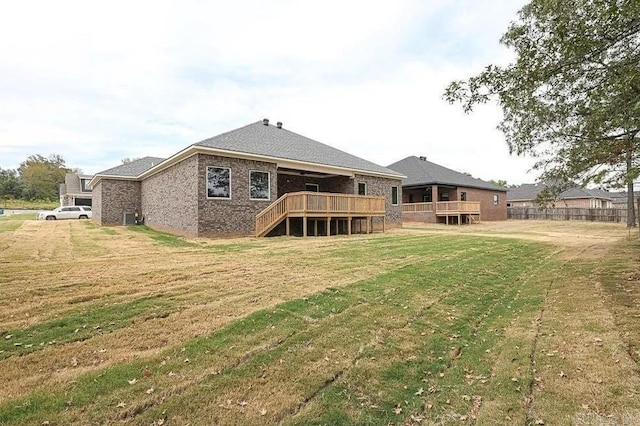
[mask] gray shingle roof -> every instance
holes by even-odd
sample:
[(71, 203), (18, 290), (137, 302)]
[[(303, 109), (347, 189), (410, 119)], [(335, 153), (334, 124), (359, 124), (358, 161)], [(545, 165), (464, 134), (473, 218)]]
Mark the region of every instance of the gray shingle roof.
[(403, 186), (434, 185), (448, 185), (502, 191), (506, 191), (506, 188), (478, 179), (428, 161), (419, 158), (415, 156), (410, 156), (386, 167), (397, 171), (407, 176), (403, 181)]
[(206, 147), (283, 159), (299, 161), (323, 165), (328, 165), (364, 171), (401, 176), (399, 173), (301, 135), (273, 125), (265, 125), (260, 121), (245, 126), (196, 143), (194, 146)]
[(101, 172), (97, 173), (99, 175), (123, 176), (126, 177), (136, 177), (163, 161), (163, 158), (153, 157), (144, 157), (139, 159), (117, 166)]
[[(536, 184), (523, 184), (517, 187), (510, 188), (507, 193), (507, 201), (524, 200), (534, 200), (537, 196), (546, 186), (543, 182)], [(590, 189), (577, 186), (574, 186), (560, 193), (558, 197), (559, 200), (566, 199), (586, 198), (588, 199), (595, 198), (611, 200), (611, 196), (607, 192), (597, 189)]]

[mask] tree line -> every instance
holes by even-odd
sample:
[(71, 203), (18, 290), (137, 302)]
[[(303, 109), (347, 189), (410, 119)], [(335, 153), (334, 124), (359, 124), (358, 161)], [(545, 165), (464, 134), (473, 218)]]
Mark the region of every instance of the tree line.
[(60, 155), (52, 154), (46, 157), (38, 154), (27, 157), (20, 165), (17, 169), (6, 169), (0, 168), (0, 199), (48, 200), (50, 201), (59, 199), (59, 185), (65, 182), (65, 174), (80, 171), (66, 166), (65, 160)]

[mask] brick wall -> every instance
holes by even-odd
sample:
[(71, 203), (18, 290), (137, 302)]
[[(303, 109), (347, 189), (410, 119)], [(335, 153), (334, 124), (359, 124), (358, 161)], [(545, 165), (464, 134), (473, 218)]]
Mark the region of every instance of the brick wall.
[(319, 192), (340, 193), (353, 194), (353, 190), (352, 179), (346, 176), (337, 176), (329, 178), (323, 178), (308, 176), (293, 175), (279, 173), (278, 178), (277, 193), (279, 197), (287, 193), (305, 191), (305, 183), (318, 184), (319, 186)]
[(132, 181), (109, 179), (102, 179), (93, 189), (93, 218), (99, 225), (122, 225), (125, 212), (133, 213), (136, 208), (140, 210), (141, 200), (140, 182)]
[[(278, 178), (277, 173), (277, 165), (272, 163), (207, 155), (198, 153), (198, 170), (197, 174), (198, 190), (198, 235), (202, 236), (213, 235), (252, 235), (255, 231), (255, 216), (277, 199)], [(231, 199), (207, 199), (206, 170), (207, 166), (230, 167), (231, 191)], [(250, 200), (249, 171), (262, 171), (270, 173), (270, 200)]]
[(92, 220), (96, 222), (97, 224), (102, 225), (102, 181), (101, 181), (92, 188)]
[(154, 228), (184, 235), (196, 236), (198, 232), (198, 161), (197, 156), (192, 156), (152, 176), (141, 182), (141, 212), (147, 225)]
[[(498, 191), (470, 188), (459, 188), (458, 192), (467, 192), (467, 201), (480, 201), (481, 217), (481, 221), (490, 221), (507, 220), (506, 195), (506, 191)], [(494, 205), (493, 196), (497, 194), (499, 198), (498, 205)]]
[[(357, 194), (358, 184), (362, 182), (366, 183), (367, 195), (376, 196), (385, 196), (386, 226), (393, 227), (398, 227), (402, 225), (402, 192), (401, 179), (394, 179), (362, 175), (355, 175), (353, 181), (352, 194)], [(392, 205), (392, 186), (398, 187), (398, 205)], [(377, 217), (374, 221), (374, 226), (382, 219)]]

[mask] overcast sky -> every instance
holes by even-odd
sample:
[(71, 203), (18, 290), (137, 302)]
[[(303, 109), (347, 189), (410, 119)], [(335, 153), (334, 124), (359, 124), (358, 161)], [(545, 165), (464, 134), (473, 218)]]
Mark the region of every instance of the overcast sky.
[(490, 63), (506, 63), (512, 56), (498, 41), (524, 2), (519, 0), (343, 1), (125, 1), (24, 1), (5, 2), (0, 15), (0, 168), (15, 168), (30, 154), (61, 154), (68, 164), (90, 174), (116, 166), (123, 158), (147, 156), (168, 157), (192, 143), (264, 118), (284, 122), (285, 128), (385, 166), (410, 155), (424, 155), (431, 161), (483, 179), (503, 179), (511, 183), (534, 182), (538, 174), (526, 173), (534, 161), (509, 155), (503, 135), (496, 129), (502, 111), (494, 105), (482, 107), (469, 116), (441, 99), (448, 81), (473, 75)]

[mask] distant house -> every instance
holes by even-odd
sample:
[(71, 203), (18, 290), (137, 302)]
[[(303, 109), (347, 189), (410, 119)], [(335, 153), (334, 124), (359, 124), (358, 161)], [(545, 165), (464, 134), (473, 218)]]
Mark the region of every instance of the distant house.
[(470, 176), (428, 161), (425, 157), (410, 156), (387, 167), (401, 173), (407, 177), (402, 182), (403, 200), (403, 216), (405, 221), (418, 221), (434, 223), (468, 223), (481, 220), (494, 221), (507, 219), (506, 200), (506, 188)]
[(194, 144), (166, 159), (147, 157), (97, 173), (91, 182), (94, 197), (93, 219), (101, 225), (122, 224), (125, 216), (137, 212), (147, 225), (157, 229), (194, 236), (245, 235), (323, 235), (346, 234), (402, 226), (401, 174), (285, 129), (278, 122), (275, 126), (265, 119)]
[[(612, 198), (611, 193), (597, 189), (590, 189), (577, 186), (573, 186), (559, 194), (557, 198), (554, 202), (555, 207), (582, 208), (612, 208)], [(547, 187), (544, 183), (538, 183), (536, 184), (524, 184), (516, 187), (510, 188), (507, 193), (507, 203), (509, 207), (534, 207), (537, 205), (536, 198), (541, 191)]]
[(65, 183), (60, 185), (59, 189), (60, 203), (61, 206), (73, 206), (77, 205), (90, 206), (92, 205), (92, 191), (89, 183), (93, 176), (68, 173), (65, 177)]

